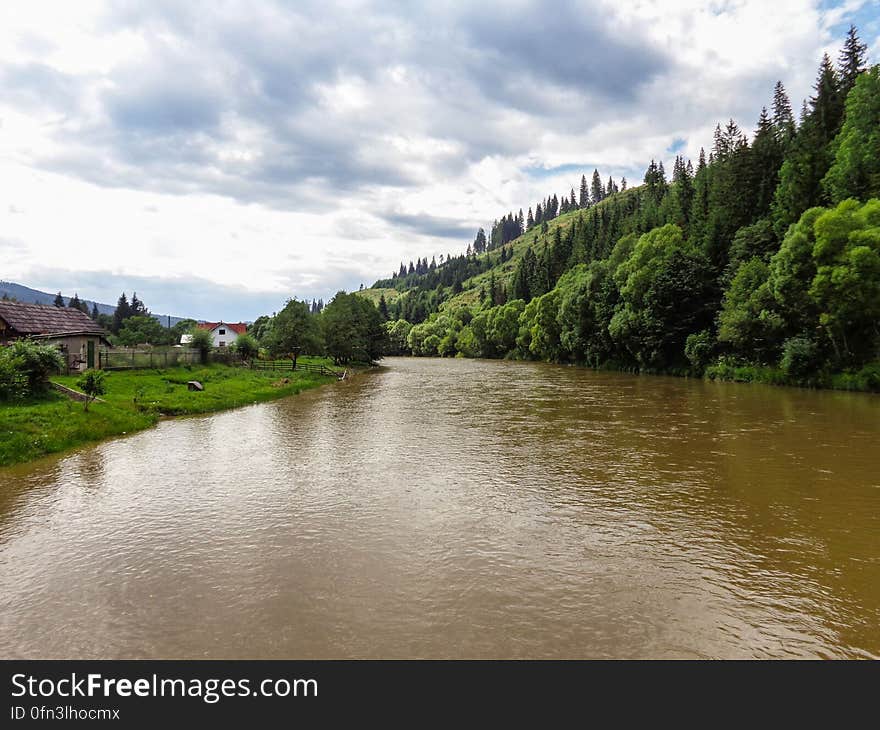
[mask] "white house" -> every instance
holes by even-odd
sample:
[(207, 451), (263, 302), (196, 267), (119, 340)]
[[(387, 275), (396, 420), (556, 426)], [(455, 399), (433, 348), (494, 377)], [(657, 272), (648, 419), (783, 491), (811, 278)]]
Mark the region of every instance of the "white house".
[(205, 322), (198, 325), (198, 329), (204, 329), (210, 331), (212, 335), (214, 347), (223, 348), (231, 345), (237, 340), (238, 336), (246, 333), (247, 327), (245, 323), (228, 323), (222, 321), (218, 322)]

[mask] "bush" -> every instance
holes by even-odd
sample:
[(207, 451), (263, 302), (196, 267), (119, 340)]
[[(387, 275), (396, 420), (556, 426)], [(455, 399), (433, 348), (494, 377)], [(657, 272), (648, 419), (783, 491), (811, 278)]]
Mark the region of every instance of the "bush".
[(874, 392), (880, 392), (880, 363), (871, 363), (856, 372), (846, 372), (835, 375), (832, 379), (832, 386), (837, 389), (846, 390)]
[(196, 329), (192, 331), (192, 338), (190, 346), (200, 352), (200, 357), (202, 364), (208, 363), (208, 357), (213, 348), (213, 337), (210, 331), (202, 329)]
[(13, 383), (13, 389), (18, 388), (17, 396), (38, 395), (48, 390), (50, 376), (61, 371), (65, 364), (62, 354), (54, 345), (41, 345), (29, 340), (18, 340), (1, 352), (0, 357), (6, 363), (3, 367), (5, 386), (1, 386), (4, 390), (9, 391), (9, 384)]
[(250, 360), (258, 356), (259, 350), (259, 346), (255, 338), (248, 334), (243, 334), (238, 336), (231, 348), (235, 354), (243, 360)]
[(807, 338), (798, 336), (786, 340), (783, 346), (783, 354), (780, 364), (783, 373), (793, 380), (800, 381), (817, 372), (821, 366), (821, 361), (819, 348), (815, 342)]
[(19, 397), (23, 394), (23, 382), (12, 360), (8, 357), (0, 356), (0, 401), (9, 400)]
[(79, 379), (76, 382), (77, 385), (87, 397), (83, 402), (85, 411), (87, 411), (90, 402), (106, 392), (104, 381), (105, 373), (100, 370), (90, 369), (83, 372)]
[(704, 330), (697, 334), (692, 334), (687, 337), (685, 347), (685, 354), (691, 364), (692, 369), (697, 373), (702, 373), (709, 364), (712, 356), (715, 344), (715, 338), (711, 331)]

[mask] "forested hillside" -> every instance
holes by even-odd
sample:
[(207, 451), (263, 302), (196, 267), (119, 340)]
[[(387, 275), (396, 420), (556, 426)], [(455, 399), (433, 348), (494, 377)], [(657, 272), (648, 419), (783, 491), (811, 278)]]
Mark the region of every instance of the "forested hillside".
[(782, 82), (777, 83), (750, 136), (732, 119), (717, 126), (712, 144), (695, 162), (677, 157), (670, 175), (660, 163), (650, 162), (641, 185), (627, 189), (625, 180), (603, 183), (598, 171), (581, 179), (580, 190), (548, 197), (527, 211), (509, 212), (486, 231), (480, 230), (465, 254), (408, 263), (367, 291), (384, 316), (394, 352), (421, 355), (527, 358), (656, 372), (705, 373), (713, 377), (872, 389), (880, 388), (880, 65), (867, 69), (865, 47), (852, 27), (836, 62), (823, 56), (812, 94), (796, 119)]

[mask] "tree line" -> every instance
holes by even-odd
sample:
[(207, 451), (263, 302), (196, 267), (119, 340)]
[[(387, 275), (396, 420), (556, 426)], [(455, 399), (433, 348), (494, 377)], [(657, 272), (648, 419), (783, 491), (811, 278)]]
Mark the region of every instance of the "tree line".
[[(745, 379), (755, 377), (807, 384), (826, 384), (839, 373), (850, 373), (861, 387), (880, 387), (880, 200), (880, 67), (866, 68), (865, 46), (851, 26), (836, 66), (826, 54), (820, 64), (813, 92), (796, 119), (782, 82), (777, 83), (769, 107), (761, 110), (753, 135), (746, 135), (734, 120), (717, 125), (709, 154), (701, 150), (696, 164), (678, 156), (669, 179), (662, 163), (651, 161), (638, 188), (603, 186), (597, 172), (590, 190), (583, 176), (577, 213), (551, 228), (524, 230), (527, 246), (506, 279), (476, 258), (469, 271), (485, 292), (476, 306), (458, 305), (451, 290), (436, 291), (437, 309), (422, 321), (387, 325), (398, 336), (407, 328), (405, 349), (415, 354), (535, 358), (656, 371), (690, 372)], [(542, 216), (557, 209), (552, 198), (540, 207)], [(442, 281), (442, 266), (429, 274)]]

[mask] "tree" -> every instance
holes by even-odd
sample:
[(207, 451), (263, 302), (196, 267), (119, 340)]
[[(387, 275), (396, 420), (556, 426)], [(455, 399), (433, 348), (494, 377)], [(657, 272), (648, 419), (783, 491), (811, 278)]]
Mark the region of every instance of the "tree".
[(139, 344), (165, 344), (170, 338), (170, 330), (166, 330), (154, 317), (147, 315), (134, 315), (124, 320), (117, 334), (119, 343), (130, 348)]
[(387, 321), (389, 318), (389, 313), (387, 303), (383, 292), (380, 296), (378, 304), (378, 309), (382, 317), (383, 321)]
[(590, 205), (590, 193), (585, 175), (583, 175), (580, 183), (579, 198), (578, 204), (581, 209), (587, 209)]
[(205, 365), (208, 361), (210, 352), (213, 350), (213, 335), (208, 329), (194, 328), (191, 333), (193, 335), (189, 346), (199, 351), (201, 363)]
[(684, 347), (688, 335), (705, 329), (711, 325), (715, 309), (711, 269), (704, 255), (692, 244), (685, 240), (679, 227), (669, 224), (641, 236), (628, 259), (619, 266), (614, 275), (620, 287), (622, 305), (612, 319), (609, 330), (613, 338), (630, 352), (640, 366), (650, 368), (682, 367), (687, 364)]
[(197, 327), (197, 321), (187, 318), (179, 321), (172, 326), (168, 332), (168, 340), (170, 344), (176, 344), (180, 343), (182, 335), (190, 333), (193, 329)]
[(873, 197), (880, 197), (880, 65), (876, 65), (869, 72), (860, 74), (846, 100), (845, 121), (839, 134), (832, 144), (833, 162), (822, 183), (824, 189), (834, 204), (851, 197), (863, 200)]
[(797, 221), (803, 212), (825, 202), (822, 185), (822, 181), (831, 165), (830, 143), (839, 130), (843, 114), (843, 101), (836, 72), (829, 57), (825, 54), (820, 65), (818, 76), (814, 86), (815, 94), (811, 98), (801, 125), (787, 153), (779, 174), (779, 184), (775, 192), (773, 206), (774, 227), (778, 238), (783, 238), (789, 226)]
[(78, 296), (78, 293), (75, 293), (73, 297), (68, 300), (67, 307), (75, 309), (82, 311), (82, 307), (81, 302)]
[(856, 200), (847, 200), (816, 218), (814, 225), (815, 241), (812, 254), (816, 267), (816, 273), (807, 292), (819, 311), (819, 324), (831, 343), (838, 365), (860, 365), (877, 355), (880, 342), (880, 239), (880, 200), (872, 200), (862, 206)]
[(485, 231), (481, 226), (476, 235), (473, 244), (473, 251), (479, 254), (484, 253), (487, 249), (487, 240)]
[(259, 353), (259, 346), (257, 341), (251, 334), (246, 333), (238, 335), (232, 347), (233, 352), (244, 361), (249, 361), (256, 357)]
[(784, 150), (791, 141), (795, 134), (796, 130), (792, 107), (786, 91), (781, 81), (777, 81), (774, 89), (772, 126), (778, 142)]
[(409, 350), (407, 344), (409, 335), (413, 325), (404, 319), (399, 319), (387, 322), (383, 325), (387, 334), (389, 354), (400, 355), (407, 354)]
[(760, 116), (749, 156), (743, 172), (749, 177), (748, 184), (751, 189), (749, 197), (750, 215), (752, 220), (769, 214), (779, 176), (779, 169), (783, 161), (785, 145), (778, 134), (767, 110), (763, 108)]
[(850, 25), (844, 45), (839, 55), (838, 72), (840, 80), (840, 87), (841, 93), (845, 97), (854, 86), (858, 77), (865, 69), (865, 55), (867, 48), (866, 44), (861, 43), (854, 25)]
[(785, 323), (776, 311), (774, 298), (768, 284), (769, 268), (763, 259), (756, 257), (741, 265), (725, 294), (719, 320), (718, 341), (730, 346), (734, 352), (750, 361), (769, 364), (777, 361)]
[(64, 300), (60, 291), (56, 295), (54, 302), (54, 306), (59, 308), (64, 307)]
[(112, 333), (118, 333), (124, 321), (133, 314), (132, 310), (124, 291), (118, 299), (116, 308), (113, 315), (113, 321), (111, 329)]
[(76, 382), (77, 385), (86, 397), (83, 403), (83, 407), (84, 411), (88, 411), (90, 403), (98, 397), (106, 392), (104, 371), (95, 369), (88, 369), (82, 373)]
[[(318, 315), (312, 314), (308, 303), (291, 298), (286, 303), (284, 308), (273, 317), (271, 324), (262, 342), (273, 356), (298, 353), (309, 354), (319, 354), (323, 348), (323, 342)], [(375, 310), (374, 306), (367, 300), (362, 297), (352, 294), (355, 297), (365, 302)]]
[(594, 205), (600, 202), (604, 199), (605, 195), (604, 189), (597, 169), (594, 169), (591, 186), (591, 200), (593, 205)]
[(324, 309), (321, 315), (321, 328), (324, 336), (326, 353), (333, 357), (335, 364), (345, 364), (353, 360), (365, 362), (374, 362), (380, 359), (385, 351), (387, 335), (377, 308), (364, 298), (341, 290)]

